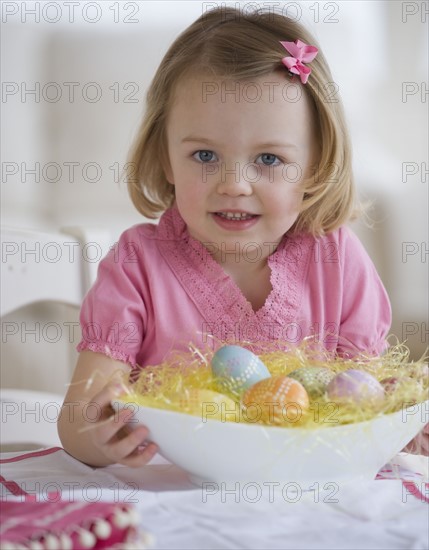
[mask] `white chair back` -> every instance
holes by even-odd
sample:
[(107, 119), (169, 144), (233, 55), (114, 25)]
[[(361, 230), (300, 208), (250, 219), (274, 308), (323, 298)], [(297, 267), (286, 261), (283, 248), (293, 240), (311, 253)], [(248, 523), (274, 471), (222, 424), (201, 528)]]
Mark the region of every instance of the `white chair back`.
[[(95, 279), (98, 262), (107, 251), (109, 243), (109, 237), (106, 231), (68, 228), (66, 232), (52, 233), (3, 227), (1, 238), (1, 292), (0, 311), (2, 318), (25, 306), (39, 302), (49, 302), (57, 304), (66, 304), (79, 308), (85, 294)], [(0, 440), (1, 450), (29, 450), (39, 447), (60, 445), (56, 427), (56, 420), (61, 407), (64, 395), (32, 390), (30, 380), (28, 388), (0, 388)], [(8, 360), (8, 364), (1, 364), (2, 372), (17, 367)], [(38, 357), (33, 357), (36, 365)]]

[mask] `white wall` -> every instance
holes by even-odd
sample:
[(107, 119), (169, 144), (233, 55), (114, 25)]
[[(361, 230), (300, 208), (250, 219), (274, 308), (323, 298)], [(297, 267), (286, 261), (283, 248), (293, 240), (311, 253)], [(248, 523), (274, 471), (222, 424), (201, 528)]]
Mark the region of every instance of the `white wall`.
[[(73, 23), (65, 2), (2, 2), (2, 224), (49, 229), (78, 225), (107, 227), (113, 243), (123, 229), (142, 220), (130, 203), (123, 183), (116, 182), (111, 166), (123, 166), (128, 148), (143, 112), (145, 91), (157, 65), (173, 39), (205, 9), (217, 2), (139, 2), (82, 2), (75, 9)], [(371, 231), (361, 225), (356, 228), (372, 256), (389, 291), (394, 309), (393, 331), (401, 341), (407, 336), (403, 327), (416, 332), (408, 338), (415, 357), (427, 347), (427, 256), (427, 177), (421, 172), (427, 162), (427, 97), (422, 96), (422, 84), (427, 78), (427, 26), (422, 12), (425, 2), (349, 1), (331, 2), (252, 2), (247, 5), (276, 6), (312, 28), (325, 51), (344, 102), (352, 134), (357, 185), (362, 195), (375, 200), (374, 211), (375, 229)], [(52, 346), (46, 342), (37, 345), (38, 351), (44, 354), (45, 373), (59, 367), (52, 364)], [(18, 341), (8, 341), (3, 350), (4, 364), (9, 363), (16, 349), (22, 357), (22, 347)], [(22, 173), (22, 162), (28, 169), (40, 162), (40, 182), (33, 175)], [(40, 101), (24, 91), (33, 87), (40, 82)], [(67, 163), (78, 163), (73, 181), (69, 181)], [(95, 82), (102, 95), (99, 101), (89, 102), (96, 88), (87, 84)], [(402, 89), (406, 82), (416, 93), (403, 98)], [(70, 101), (68, 82), (76, 83), (74, 102)], [(59, 182), (45, 181), (56, 177), (55, 165), (63, 170)], [(94, 177), (97, 172), (89, 166), (97, 167), (101, 176), (98, 182), (84, 181)], [(405, 164), (417, 173), (404, 178)], [(56, 103), (46, 99), (53, 98), (58, 89), (63, 94)], [(134, 91), (135, 102), (125, 102), (126, 95)], [(39, 14), (39, 23), (29, 11), (35, 7)], [(24, 318), (31, 319), (37, 312), (25, 311)], [(119, 93), (119, 100), (115, 103), (113, 85)], [(403, 258), (405, 249), (413, 253)], [(3, 370), (3, 383), (8, 383)]]

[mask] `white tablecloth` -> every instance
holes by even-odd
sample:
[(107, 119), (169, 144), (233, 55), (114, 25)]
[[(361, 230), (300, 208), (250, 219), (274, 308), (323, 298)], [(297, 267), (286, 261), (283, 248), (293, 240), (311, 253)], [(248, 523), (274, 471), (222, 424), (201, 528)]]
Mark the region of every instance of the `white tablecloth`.
[(192, 485), (184, 471), (161, 460), (155, 460), (149, 465), (135, 470), (119, 466), (97, 469), (90, 468), (73, 459), (62, 450), (47, 449), (39, 452), (27, 453), (6, 453), (1, 455), (2, 499), (24, 498), (23, 493), (37, 493), (39, 499), (48, 499), (52, 493), (59, 493), (62, 499), (109, 500), (134, 503), (140, 514), (141, 528), (154, 535), (153, 549), (396, 549), (427, 550), (429, 546), (429, 484), (427, 480), (427, 459), (402, 455), (383, 469), (383, 476), (398, 479), (381, 479), (365, 482), (354, 482), (344, 485), (325, 484), (315, 485), (313, 491), (301, 491), (296, 484), (265, 485), (261, 484), (208, 484), (202, 488)]

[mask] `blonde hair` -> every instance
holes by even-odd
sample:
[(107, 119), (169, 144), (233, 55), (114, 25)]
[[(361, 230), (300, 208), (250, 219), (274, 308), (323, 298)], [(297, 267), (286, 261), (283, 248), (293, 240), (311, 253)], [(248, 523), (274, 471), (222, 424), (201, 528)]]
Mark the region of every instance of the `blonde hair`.
[[(148, 218), (155, 218), (174, 203), (174, 187), (167, 181), (164, 168), (169, 165), (166, 140), (166, 122), (177, 85), (193, 75), (206, 75), (210, 72), (214, 77), (245, 81), (281, 71), (288, 77), (288, 71), (280, 60), (288, 54), (279, 41), (294, 41), (299, 39), (308, 44), (317, 45), (310, 33), (294, 20), (273, 12), (256, 11), (251, 13), (243, 13), (235, 8), (216, 8), (204, 14), (184, 31), (169, 48), (156, 73), (148, 90), (145, 116), (129, 156), (127, 180), (129, 193), (136, 209)], [(301, 87), (311, 100), (315, 115), (316, 140), (320, 145), (318, 153), (318, 162), (311, 176), (303, 182), (304, 195), (300, 213), (292, 230), (309, 232), (318, 235), (330, 232), (354, 217), (357, 212), (351, 162), (351, 149), (342, 106), (326, 60), (319, 48), (319, 52), (310, 65), (312, 71), (307, 83)]]

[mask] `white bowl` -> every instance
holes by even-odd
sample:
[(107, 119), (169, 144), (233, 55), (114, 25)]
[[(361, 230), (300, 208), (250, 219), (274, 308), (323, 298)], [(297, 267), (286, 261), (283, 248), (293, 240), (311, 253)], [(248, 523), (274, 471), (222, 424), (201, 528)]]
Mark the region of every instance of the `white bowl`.
[(195, 483), (214, 482), (218, 483), (235, 481), (252, 482), (297, 482), (308, 487), (315, 482), (331, 482), (374, 479), (380, 468), (396, 455), (422, 428), (428, 420), (429, 400), (394, 413), (380, 416), (368, 421), (347, 425), (331, 426), (318, 429), (288, 428), (219, 421), (167, 410), (157, 409), (116, 401), (111, 404), (116, 410), (131, 406), (135, 412), (131, 425), (143, 424), (150, 430), (149, 438), (159, 446), (160, 452), (166, 459), (187, 471)]

